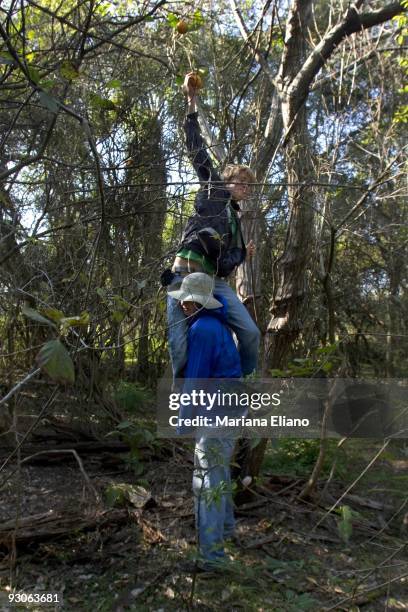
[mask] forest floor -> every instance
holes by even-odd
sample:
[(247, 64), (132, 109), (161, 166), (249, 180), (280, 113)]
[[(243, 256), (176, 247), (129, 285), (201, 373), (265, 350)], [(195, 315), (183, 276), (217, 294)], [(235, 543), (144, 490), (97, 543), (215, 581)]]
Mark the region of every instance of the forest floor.
[[(382, 443), (371, 440), (354, 440), (332, 456), (336, 443), (330, 443), (331, 461), (337, 456), (335, 471), (329, 483), (323, 477), (318, 486), (320, 500), (299, 501), (297, 497), (316, 456), (316, 446), (304, 441), (285, 441), (269, 448), (261, 476), (254, 489), (254, 500), (237, 508), (239, 542), (227, 546), (230, 562), (224, 573), (205, 575), (187, 573), (182, 569), (183, 561), (194, 558), (196, 551), (191, 483), (192, 469), (192, 446), (188, 443), (165, 440), (152, 443), (137, 461), (125, 463), (113, 453), (97, 454), (77, 452), (82, 464), (71, 454), (38, 456), (15, 471), (17, 464), (9, 463), (0, 476), (8, 478), (0, 500), (0, 591), (0, 610), (54, 610), (105, 612), (128, 610), (164, 612), (176, 610), (284, 611), (321, 610), (408, 610), (407, 504), (408, 476), (408, 452), (402, 440), (391, 443), (333, 512), (328, 511), (381, 448)], [(35, 594), (56, 593), (63, 604), (9, 603), (10, 596)], [(10, 532), (17, 518), (19, 526), (14, 544)]]

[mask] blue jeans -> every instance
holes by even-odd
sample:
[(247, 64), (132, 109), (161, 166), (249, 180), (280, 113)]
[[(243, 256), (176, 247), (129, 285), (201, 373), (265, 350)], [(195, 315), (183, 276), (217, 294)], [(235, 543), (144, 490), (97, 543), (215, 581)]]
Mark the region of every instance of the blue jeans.
[(205, 562), (213, 563), (225, 559), (223, 544), (225, 538), (233, 535), (235, 524), (231, 486), (230, 463), (234, 448), (234, 439), (228, 438), (211, 438), (202, 436), (196, 439), (194, 462), (193, 489), (194, 495), (196, 524), (200, 557)]
[[(260, 332), (245, 306), (239, 299), (227, 282), (214, 276), (214, 293), (224, 297), (227, 303), (227, 324), (235, 333), (237, 337), (243, 375), (251, 374), (257, 367), (258, 354), (260, 339)], [(167, 306), (168, 336), (169, 348), (174, 378), (182, 378), (187, 359), (187, 340), (188, 324), (180, 305), (179, 301), (168, 296)], [(176, 275), (173, 283), (181, 283), (183, 276)]]

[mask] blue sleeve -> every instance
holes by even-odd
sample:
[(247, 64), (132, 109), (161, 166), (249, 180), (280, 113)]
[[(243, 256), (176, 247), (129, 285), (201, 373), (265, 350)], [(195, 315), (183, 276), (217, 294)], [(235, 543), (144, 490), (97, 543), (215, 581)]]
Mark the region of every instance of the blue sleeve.
[(202, 323), (202, 321), (198, 321), (189, 329), (188, 344), (188, 353), (187, 364), (185, 372), (185, 379), (192, 378), (196, 379), (205, 378), (209, 378), (212, 370), (216, 345), (216, 333), (209, 326)]
[[(183, 388), (183, 393), (190, 393), (197, 388), (196, 383), (196, 379), (204, 379), (209, 378), (213, 367), (215, 349), (217, 336), (216, 331), (211, 324), (207, 324), (205, 321), (199, 320), (190, 327), (188, 334), (188, 354), (187, 363), (185, 371), (185, 382)], [(190, 405), (180, 407), (179, 417), (184, 418), (191, 418), (205, 413), (205, 405), (196, 406)], [(184, 423), (176, 428), (179, 434), (191, 434), (195, 429), (191, 427), (187, 427)]]

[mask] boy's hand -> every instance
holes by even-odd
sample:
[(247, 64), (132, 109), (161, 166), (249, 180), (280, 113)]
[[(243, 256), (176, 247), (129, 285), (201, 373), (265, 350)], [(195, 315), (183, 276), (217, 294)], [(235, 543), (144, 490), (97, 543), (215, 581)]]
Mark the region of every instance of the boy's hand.
[(187, 97), (189, 102), (195, 98), (197, 94), (197, 89), (198, 91), (196, 76), (192, 70), (191, 72), (187, 73), (184, 80), (183, 86), (183, 90)]
[(256, 246), (252, 239), (251, 239), (249, 243), (246, 246), (247, 253), (248, 257), (252, 257), (255, 255), (256, 251)]

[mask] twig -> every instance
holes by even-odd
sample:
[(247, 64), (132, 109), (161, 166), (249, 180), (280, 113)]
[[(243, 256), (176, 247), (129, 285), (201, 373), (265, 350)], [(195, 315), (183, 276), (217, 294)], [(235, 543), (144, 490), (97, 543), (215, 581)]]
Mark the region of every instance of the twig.
[(324, 608), (324, 612), (329, 612), (336, 609), (341, 605), (350, 601), (352, 601), (356, 598), (376, 590), (376, 589), (380, 589), (386, 587), (390, 584), (398, 581), (404, 578), (408, 577), (408, 573), (406, 573), (380, 584), (378, 584), (365, 590), (351, 596), (343, 599), (338, 602), (334, 605), (329, 608)]
[(35, 377), (41, 370), (41, 368), (37, 368), (33, 370), (30, 373), (14, 387), (0, 400), (0, 405), (4, 404), (5, 403), (19, 391), (21, 387), (25, 385), (28, 381)]
[(101, 499), (99, 494), (96, 489), (92, 484), (89, 477), (85, 471), (82, 461), (77, 452), (73, 449), (64, 449), (60, 450), (51, 450), (39, 451), (30, 456), (23, 459), (19, 462), (22, 464), (30, 460), (34, 457), (41, 455), (47, 454), (53, 454), (72, 453), (78, 464), (80, 470), (88, 486), (92, 491), (94, 495), (96, 501), (99, 505), (101, 503)]
[(360, 480), (374, 463), (380, 455), (390, 443), (391, 439), (388, 439), (377, 453), (360, 474), (349, 486), (332, 506), (314, 526), (312, 532), (323, 522), (326, 518), (338, 505), (351, 490)]
[(393, 159), (389, 162), (384, 170), (378, 178), (366, 189), (365, 193), (361, 196), (357, 202), (334, 229), (334, 232), (338, 235), (340, 230), (348, 220), (354, 213), (366, 200), (371, 193), (373, 191), (382, 184), (390, 180), (385, 178), (391, 169), (393, 165), (398, 159), (407, 147), (408, 146), (404, 146)]
[[(46, 410), (51, 404), (60, 390), (56, 387), (49, 398), (41, 409), (39, 414), (34, 422), (26, 432), (21, 440), (17, 446), (10, 454), (0, 467), (0, 472), (5, 468), (15, 454), (17, 453), (24, 442), (37, 425), (43, 416)], [(8, 475), (0, 484), (0, 490), (4, 485), (7, 481), (10, 476)]]

